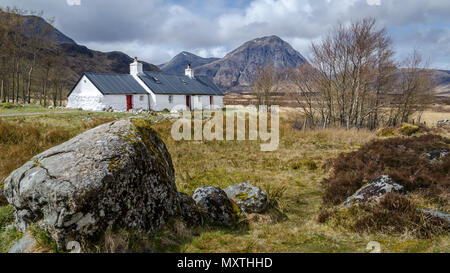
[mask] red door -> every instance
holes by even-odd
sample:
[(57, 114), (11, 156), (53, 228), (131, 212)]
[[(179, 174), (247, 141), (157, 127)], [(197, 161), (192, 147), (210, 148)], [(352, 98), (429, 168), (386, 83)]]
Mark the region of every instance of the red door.
[(212, 108), (213, 104), (213, 96), (210, 96), (210, 108)]
[(131, 110), (133, 108), (132, 101), (132, 95), (128, 95), (126, 96), (127, 102), (127, 111)]
[(191, 102), (190, 97), (190, 96), (186, 96), (186, 102), (187, 110), (191, 110), (190, 102), (191, 104), (190, 100)]

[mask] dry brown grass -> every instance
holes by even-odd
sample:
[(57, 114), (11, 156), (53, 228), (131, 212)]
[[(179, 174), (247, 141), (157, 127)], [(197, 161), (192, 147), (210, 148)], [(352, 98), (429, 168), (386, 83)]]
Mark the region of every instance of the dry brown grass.
[(19, 167), (27, 161), (33, 156), (42, 152), (49, 148), (62, 143), (68, 140), (81, 132), (112, 120), (111, 118), (92, 118), (81, 122), (77, 128), (68, 128), (63, 126), (40, 122), (29, 122), (25, 119), (20, 119), (16, 121), (12, 121), (0, 120), (0, 188), (2, 187), (4, 179), (14, 170)]

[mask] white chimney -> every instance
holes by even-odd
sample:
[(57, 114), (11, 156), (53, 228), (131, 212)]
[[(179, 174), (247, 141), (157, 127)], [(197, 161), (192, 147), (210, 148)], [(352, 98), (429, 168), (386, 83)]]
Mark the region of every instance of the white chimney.
[(185, 75), (192, 79), (194, 78), (194, 72), (192, 68), (191, 70), (191, 66), (189, 63), (186, 70), (185, 68)]
[(134, 76), (138, 76), (136, 75), (143, 73), (143, 64), (139, 62), (138, 61), (137, 57), (135, 57), (134, 60), (134, 62), (130, 64), (130, 74)]

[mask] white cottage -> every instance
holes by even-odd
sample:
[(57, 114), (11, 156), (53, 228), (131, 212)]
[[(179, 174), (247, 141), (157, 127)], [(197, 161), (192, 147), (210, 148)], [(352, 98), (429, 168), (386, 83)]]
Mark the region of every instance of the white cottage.
[(194, 73), (189, 64), (185, 72), (185, 76), (174, 75), (158, 72), (143, 71), (143, 65), (135, 59), (130, 66), (130, 74), (115, 74), (95, 73), (85, 72), (68, 95), (68, 108), (80, 108), (84, 110), (99, 111), (110, 108), (119, 111), (128, 111), (132, 109), (155, 110), (153, 111), (171, 110), (177, 107), (178, 111), (181, 108), (192, 110), (203, 109), (219, 109), (223, 108), (223, 99), (224, 93), (218, 89), (209, 77), (205, 76), (194, 76)]

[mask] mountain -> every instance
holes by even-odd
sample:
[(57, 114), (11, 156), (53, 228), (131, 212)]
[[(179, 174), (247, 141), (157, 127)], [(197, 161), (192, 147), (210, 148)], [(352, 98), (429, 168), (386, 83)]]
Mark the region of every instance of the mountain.
[(199, 75), (207, 75), (213, 78), (218, 87), (224, 90), (242, 91), (248, 89), (252, 86), (253, 78), (256, 74), (258, 67), (264, 67), (273, 62), (275, 67), (280, 69), (297, 67), (307, 62), (305, 58), (300, 53), (293, 49), (291, 45), (276, 36), (269, 36), (252, 40), (245, 43), (233, 51), (227, 54), (224, 58), (201, 66), (194, 69), (195, 73)]
[[(134, 59), (124, 53), (118, 51), (110, 52), (106, 52), (95, 51), (81, 45), (65, 43), (56, 46), (51, 52), (50, 54), (61, 54), (64, 59), (64, 65), (68, 68), (70, 77), (69, 76), (70, 85), (76, 82), (82, 73), (87, 72), (116, 73), (126, 74), (129, 73), (129, 66)], [(149, 63), (140, 61), (143, 65), (145, 71), (161, 71), (158, 67)]]
[(431, 77), (436, 84), (437, 86), (434, 91), (435, 91), (436, 95), (446, 96), (450, 96), (450, 71), (448, 70), (433, 70), (432, 75)]
[(183, 75), (188, 63), (190, 63), (192, 68), (195, 68), (219, 60), (219, 58), (203, 58), (189, 52), (183, 51), (177, 55), (168, 62), (157, 66), (164, 72), (172, 74)]
[(28, 16), (22, 16), (25, 21), (26, 31), (28, 32), (33, 31), (40, 32), (46, 29), (49, 29), (48, 34), (44, 37), (47, 41), (52, 42), (59, 44), (76, 44), (76, 42), (72, 39), (65, 35), (57, 29), (55, 28), (42, 18), (37, 16), (30, 15)]

